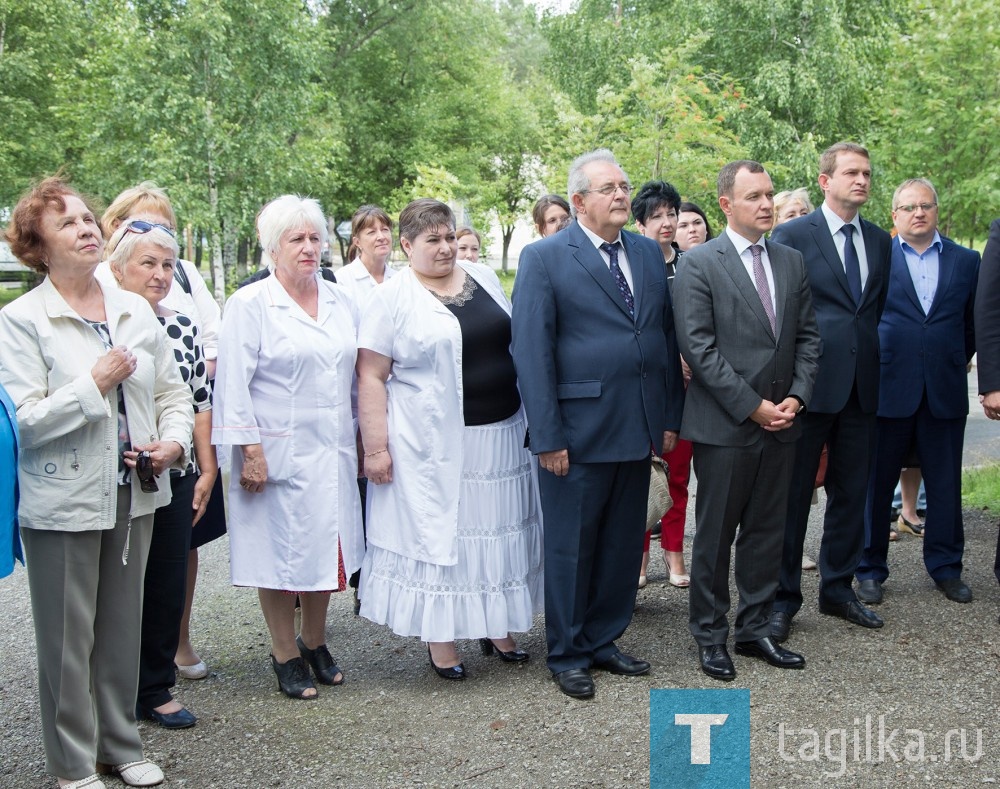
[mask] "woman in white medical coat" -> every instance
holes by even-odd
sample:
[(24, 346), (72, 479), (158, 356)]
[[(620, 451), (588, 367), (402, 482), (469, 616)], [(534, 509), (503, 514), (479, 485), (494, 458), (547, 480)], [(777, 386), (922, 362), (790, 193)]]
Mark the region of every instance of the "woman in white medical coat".
[(361, 615), (404, 636), (418, 636), (428, 643), (430, 663), (443, 679), (462, 679), (467, 675), (454, 640), (480, 638), (484, 654), (497, 653), (505, 662), (523, 662), (529, 656), (518, 649), (510, 633), (528, 631), (541, 604), (541, 531), (535, 472), (524, 442), (526, 426), (510, 352), (510, 306), (494, 273), (486, 266), (456, 259), (455, 219), (448, 206), (426, 198), (409, 204), (399, 216), (400, 242), (411, 266), (371, 293), (359, 329), (359, 420), (364, 446), (364, 468), (369, 481), (368, 546), (361, 574)]
[[(283, 693), (294, 698), (311, 699), (318, 695), (308, 668), (323, 685), (341, 684), (344, 677), (325, 644), (326, 613), (331, 592), (344, 590), (347, 577), (361, 565), (363, 542), (356, 482), (358, 466), (351, 397), (356, 351), (357, 308), (351, 294), (318, 276), (321, 249), (327, 235), (325, 218), (317, 201), (286, 194), (263, 207), (256, 226), (266, 263), (273, 266), (275, 275), (239, 289), (228, 302), (221, 327), (212, 443), (233, 445), (233, 465), (229, 498), (230, 512), (231, 574), (233, 585), (257, 587), (262, 611), (270, 633), (272, 665)], [(296, 594), (302, 607), (301, 632), (295, 634), (294, 615)]]

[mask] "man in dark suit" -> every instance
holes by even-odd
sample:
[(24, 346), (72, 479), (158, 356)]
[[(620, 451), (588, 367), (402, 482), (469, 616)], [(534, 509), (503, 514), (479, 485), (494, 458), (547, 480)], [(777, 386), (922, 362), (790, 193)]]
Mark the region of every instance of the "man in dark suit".
[(879, 325), (881, 372), (876, 444), (873, 456), (867, 502), (865, 550), (857, 570), (859, 600), (872, 605), (882, 602), (882, 585), (889, 575), (887, 560), (889, 538), (885, 521), (891, 507), (893, 491), (910, 445), (915, 444), (927, 491), (927, 529), (922, 543), (926, 570), (949, 600), (962, 603), (972, 602), (971, 591), (961, 578), (964, 537), (961, 506), (961, 464), (968, 405), (967, 366), (975, 351), (974, 305), (981, 255), (941, 237), (937, 230), (939, 210), (937, 193), (930, 181), (920, 178), (904, 181), (893, 195), (893, 218), (898, 234), (892, 245), (891, 266), (885, 307)]
[(867, 150), (855, 143), (837, 143), (822, 153), (818, 180), (825, 197), (822, 206), (811, 214), (777, 226), (771, 240), (793, 247), (804, 256), (822, 343), (814, 393), (803, 421), (803, 434), (798, 443), (788, 503), (780, 583), (771, 618), (771, 636), (779, 642), (788, 637), (792, 619), (802, 605), (801, 561), (816, 473), (824, 443), (829, 448), (825, 484), (827, 501), (819, 560), (820, 576), (819, 611), (867, 628), (882, 628), (882, 618), (858, 601), (851, 584), (864, 547), (864, 517), (870, 456), (873, 449), (879, 384), (878, 322), (884, 305), (891, 243), (889, 234), (858, 216), (859, 209), (868, 200), (872, 168)]
[(559, 232), (526, 247), (521, 254), (513, 296), (512, 350), (529, 425), (530, 449), (538, 456), (545, 543), (545, 606), (548, 665), (563, 692), (578, 699), (594, 696), (591, 666), (624, 675), (641, 675), (651, 668), (647, 662), (622, 654), (615, 643), (631, 621), (642, 552), (652, 449), (659, 454), (673, 448), (680, 425), (683, 392), (663, 255), (656, 242), (621, 230), (629, 217), (630, 184), (609, 150), (599, 150), (578, 158), (569, 169), (569, 192), (576, 221)]
[[(988, 242), (983, 253), (975, 305), (975, 325), (978, 354), (977, 360), (979, 392), (985, 415), (992, 420), (1000, 420), (1000, 219), (995, 219), (991, 224)], [(996, 578), (1000, 583), (1000, 533), (998, 536), (994, 569)]]
[(773, 189), (770, 177), (758, 162), (742, 160), (724, 165), (718, 177), (719, 204), (729, 224), (719, 237), (690, 250), (682, 259), (674, 281), (675, 323), (681, 353), (692, 371), (683, 416), (681, 436), (693, 442), (694, 469), (697, 477), (696, 528), (691, 566), (690, 629), (700, 649), (701, 667), (709, 677), (729, 681), (737, 675), (727, 650), (730, 553), (736, 539), (735, 578), (739, 596), (735, 636), (737, 653), (759, 658), (778, 668), (804, 668), (805, 659), (775, 644), (769, 636), (769, 613), (778, 582), (788, 490), (800, 427), (796, 414), (811, 400), (819, 350), (819, 337), (802, 256), (793, 250), (762, 240), (773, 223)]

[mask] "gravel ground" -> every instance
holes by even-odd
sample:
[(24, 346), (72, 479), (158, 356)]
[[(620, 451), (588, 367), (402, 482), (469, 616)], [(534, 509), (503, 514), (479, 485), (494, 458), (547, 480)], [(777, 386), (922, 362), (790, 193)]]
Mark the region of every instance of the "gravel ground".
[[(278, 692), (268, 659), (268, 640), (254, 591), (229, 586), (227, 540), (205, 547), (193, 626), (197, 645), (212, 671), (206, 681), (180, 681), (175, 695), (200, 717), (195, 729), (171, 732), (146, 722), (140, 726), (148, 757), (163, 766), (169, 786), (238, 789), (264, 787), (640, 787), (649, 785), (649, 690), (745, 687), (751, 691), (751, 785), (777, 788), (811, 786), (892, 787), (919, 783), (936, 787), (966, 787), (996, 783), (1000, 776), (997, 672), (1000, 667), (1000, 591), (991, 571), (998, 519), (986, 513), (966, 512), (966, 579), (976, 595), (972, 605), (948, 603), (924, 573), (919, 539), (906, 536), (891, 546), (892, 574), (880, 612), (888, 624), (880, 631), (868, 631), (819, 614), (815, 605), (817, 574), (805, 573), (806, 600), (788, 645), (808, 657), (805, 671), (780, 671), (752, 659), (735, 657), (739, 677), (729, 686), (711, 681), (699, 671), (695, 646), (687, 631), (687, 592), (668, 586), (659, 550), (654, 550), (649, 586), (640, 591), (633, 624), (619, 643), (624, 651), (651, 660), (654, 670), (646, 677), (628, 679), (597, 672), (597, 698), (576, 702), (559, 693), (544, 666), (543, 622), (518, 641), (534, 658), (520, 669), (480, 655), (476, 643), (462, 643), (470, 679), (462, 683), (443, 682), (432, 673), (421, 645), (353, 616), (349, 594), (334, 595), (328, 625), (329, 642), (348, 678), (341, 688), (321, 688), (317, 702), (289, 701)], [(21, 568), (0, 583), (0, 602), (7, 624), (0, 636), (0, 788), (54, 786), (45, 774), (36, 700), (35, 652), (25, 571)], [(976, 730), (982, 730), (981, 758), (943, 760), (945, 732), (963, 728), (969, 733), (967, 756), (977, 755)], [(892, 745), (901, 760), (879, 759), (877, 735), (879, 715), (887, 731), (901, 730)], [(924, 759), (905, 759), (901, 748), (914, 738), (905, 728), (924, 732)], [(822, 748), (811, 758), (803, 728), (817, 731)], [(865, 752), (865, 720), (870, 714), (874, 733), (870, 759)], [(816, 556), (818, 531), (813, 523), (806, 550)], [(842, 761), (837, 729), (847, 731), (847, 758)], [(826, 757), (825, 738), (832, 731), (832, 757)], [(854, 729), (859, 728), (860, 748), (853, 747)]]

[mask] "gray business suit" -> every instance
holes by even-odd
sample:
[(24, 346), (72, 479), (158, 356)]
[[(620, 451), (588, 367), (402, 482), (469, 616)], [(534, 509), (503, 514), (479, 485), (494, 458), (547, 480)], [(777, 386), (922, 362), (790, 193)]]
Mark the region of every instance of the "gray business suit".
[(802, 255), (789, 248), (764, 241), (774, 278), (777, 337), (772, 329), (753, 282), (727, 233), (691, 250), (681, 258), (673, 289), (678, 344), (693, 373), (684, 406), (681, 436), (694, 442), (694, 467), (697, 478), (696, 529), (691, 568), (690, 629), (700, 647), (725, 643), (728, 636), (730, 546), (736, 541), (735, 577), (740, 599), (736, 620), (736, 641), (753, 641), (768, 635), (768, 617), (778, 581), (788, 489), (800, 425), (771, 434), (749, 418), (764, 399), (777, 404), (790, 395), (809, 403), (817, 368), (819, 337)]

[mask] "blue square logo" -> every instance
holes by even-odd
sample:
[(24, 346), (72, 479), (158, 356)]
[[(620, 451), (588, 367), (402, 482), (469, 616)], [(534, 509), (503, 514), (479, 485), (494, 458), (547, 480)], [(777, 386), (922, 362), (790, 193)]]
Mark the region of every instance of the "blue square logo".
[(657, 690), (650, 691), (650, 789), (692, 789), (724, 786), (728, 789), (750, 789), (750, 691), (746, 689), (720, 690)]

